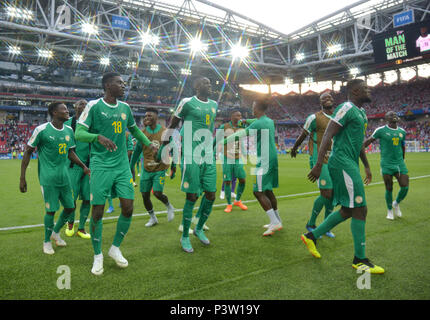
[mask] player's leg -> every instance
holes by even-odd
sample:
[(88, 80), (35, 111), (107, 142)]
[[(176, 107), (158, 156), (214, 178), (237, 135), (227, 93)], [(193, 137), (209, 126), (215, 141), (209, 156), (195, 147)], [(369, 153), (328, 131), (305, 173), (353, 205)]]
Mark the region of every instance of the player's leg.
[(89, 215), (91, 209), (90, 198), (90, 187), (89, 178), (87, 175), (83, 175), (80, 185), (80, 192), (79, 196), (82, 201), (81, 203), (80, 210), (79, 223), (77, 235), (84, 239), (89, 239), (91, 238), (90, 234), (85, 232), (85, 225)]
[(234, 173), (234, 169), (232, 174), (231, 181), (232, 181), (231, 188), (231, 197), (236, 199), (236, 195), (237, 196), (235, 192), (236, 188), (236, 184), (237, 182), (236, 180), (237, 178)]
[(383, 179), (385, 186), (385, 198), (388, 211), (387, 214), (386, 218), (390, 220), (394, 220), (393, 209), (392, 205), (393, 201), (393, 194), (392, 196), (393, 190), (393, 182), (392, 175), (390, 174), (383, 174)]
[(59, 192), (58, 188), (50, 186), (41, 186), (42, 195), (44, 200), (45, 206), (44, 226), (45, 230), (45, 238), (43, 244), (43, 253), (51, 255), (55, 253), (52, 246), (51, 240), (52, 234), (54, 230), (54, 217), (55, 213), (59, 208)]
[(220, 198), (221, 200), (225, 199), (225, 182), (223, 181), (220, 194)]
[(235, 206), (239, 206), (242, 210), (248, 210), (247, 206), (242, 203), (241, 200), (242, 195), (245, 189), (246, 179), (246, 174), (243, 165), (238, 160), (234, 166), (233, 175), (238, 178), (239, 182), (236, 198), (236, 200), (234, 203)]
[(153, 205), (151, 200), (150, 199), (151, 191), (153, 187), (153, 173), (149, 172), (144, 169), (143, 170), (141, 174), (140, 185), (140, 190), (145, 208), (147, 210), (148, 214), (150, 217), (149, 221), (144, 225), (147, 227), (151, 227), (157, 224), (158, 222), (153, 209)]
[(70, 215), (75, 211), (75, 203), (72, 189), (71, 185), (67, 185), (63, 187), (57, 187), (58, 193), (58, 198), (64, 208), (61, 213), (55, 225), (53, 230), (52, 237), (55, 241), (57, 246), (66, 246), (66, 242), (61, 238), (59, 233), (62, 227), (66, 224), (68, 220)]
[(231, 198), (232, 188), (232, 180), (233, 168), (233, 164), (229, 163), (230, 159), (226, 159), (223, 164), (223, 177), (225, 194), (225, 198), (227, 202), (227, 205), (223, 212), (230, 213), (232, 210), (232, 202)]
[(194, 235), (196, 235), (202, 243), (206, 245), (211, 244), (207, 238), (204, 233), (203, 228), (210, 215), (211, 214), (216, 195), (216, 163), (208, 164), (204, 163), (200, 168), (200, 172), (199, 176), (200, 178), (202, 190), (204, 190), (205, 194), (202, 198), (202, 204), (201, 202), (202, 209), (200, 218), (194, 231)]
[(398, 217), (399, 217), (403, 216), (400, 210), (399, 204), (406, 196), (408, 192), (409, 188), (409, 176), (407, 175), (408, 171), (405, 164), (403, 162), (399, 167), (399, 171), (396, 175), (396, 179), (397, 179), (399, 183), (400, 189), (397, 196), (395, 201), (393, 203), (393, 207), (395, 212)]
[(163, 170), (156, 172), (155, 175), (153, 182), (153, 186), (154, 196), (166, 206), (167, 214), (167, 218), (169, 222), (173, 220), (174, 218), (174, 208), (169, 201), (168, 196), (163, 193), (165, 184), (166, 170)]
[(114, 260), (119, 267), (124, 268), (128, 266), (128, 261), (123, 256), (119, 248), (121, 245), (129, 229), (131, 223), (133, 211), (134, 191), (133, 180), (130, 169), (128, 168), (123, 170), (115, 172), (115, 176), (112, 191), (119, 197), (121, 209), (121, 213), (118, 219), (116, 231), (112, 245), (109, 251), (109, 256), (114, 259)]
[[(78, 200), (80, 191), (80, 181), (82, 173), (74, 167), (74, 168), (69, 169), (69, 173), (71, 185), (72, 187), (74, 200), (75, 208), (76, 209), (76, 201)], [(73, 211), (69, 216), (67, 220), (67, 225), (65, 231), (66, 236), (70, 237), (74, 235), (75, 231), (74, 229), (75, 213), (76, 210), (74, 210)], [(81, 169), (80, 167), (77, 168)]]
[(55, 212), (46, 212), (44, 218), (45, 238), (44, 237), (43, 247), (43, 251), (45, 254), (49, 254), (51, 255), (55, 253), (52, 246), (51, 237), (53, 231), (54, 225), (54, 218)]
[[(327, 219), (329, 215), (333, 212), (333, 189), (320, 189), (320, 194), (323, 198), (325, 202), (324, 204), (325, 208), (325, 215), (324, 219)], [(325, 235), (331, 238), (335, 238), (335, 236), (333, 232), (331, 231), (329, 231), (325, 233)]]

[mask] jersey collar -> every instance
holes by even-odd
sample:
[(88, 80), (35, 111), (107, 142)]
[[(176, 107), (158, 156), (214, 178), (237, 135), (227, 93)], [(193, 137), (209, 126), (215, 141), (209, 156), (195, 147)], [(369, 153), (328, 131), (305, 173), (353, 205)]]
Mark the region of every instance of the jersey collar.
[(54, 127), (50, 121), (49, 123), (53, 129), (55, 129), (57, 131), (63, 131), (65, 126), (63, 122), (63, 126), (62, 129), (59, 129), (55, 128), (55, 125)]
[(103, 98), (101, 98), (102, 102), (107, 106), (111, 108), (117, 108), (118, 106), (118, 99), (115, 105), (108, 104)]
[(207, 102), (206, 100), (206, 102), (199, 99), (198, 98), (196, 95), (194, 96), (196, 100), (202, 103), (206, 103), (205, 104), (209, 103), (210, 99), (209, 101), (209, 97)]
[(161, 125), (159, 124), (158, 123), (156, 127), (153, 132), (152, 130), (149, 126), (145, 129), (150, 133), (153, 134), (159, 132), (161, 128)]
[(394, 129), (390, 127), (387, 125), (385, 125), (388, 129), (396, 131), (394, 130), (398, 130), (399, 127), (398, 126)]

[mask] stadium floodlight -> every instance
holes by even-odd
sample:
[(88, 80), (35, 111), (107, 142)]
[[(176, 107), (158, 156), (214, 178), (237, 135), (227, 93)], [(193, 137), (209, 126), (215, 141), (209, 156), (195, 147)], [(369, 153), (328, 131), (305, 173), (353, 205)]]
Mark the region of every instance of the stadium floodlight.
[(127, 68), (135, 69), (137, 67), (137, 63), (133, 61), (129, 61), (128, 63), (127, 61)]
[(90, 35), (97, 35), (99, 33), (98, 28), (97, 26), (91, 23), (85, 22), (83, 22), (81, 28), (82, 32), (87, 34)]
[(6, 7), (6, 11), (7, 15), (11, 18), (26, 20), (32, 20), (34, 19), (34, 15), (32, 11), (28, 9), (24, 9), (11, 6)]
[(327, 47), (328, 53), (330, 54), (334, 54), (343, 50), (341, 44), (334, 44), (336, 45), (331, 45)]
[(9, 54), (14, 55), (20, 55), (21, 53), (21, 48), (17, 46), (9, 46)]
[(192, 75), (192, 73), (191, 69), (189, 69), (181, 68), (181, 75), (185, 75), (189, 76), (187, 75)]
[(354, 67), (349, 70), (351, 75), (354, 76), (358, 75), (360, 72), (360, 70), (356, 67)]
[(159, 65), (155, 64), (151, 64), (150, 69), (150, 71), (157, 72), (159, 71)]
[(141, 35), (142, 41), (143, 46), (150, 45), (154, 46), (154, 47), (158, 45), (160, 41), (160, 39), (157, 35), (153, 35), (148, 32), (150, 31), (146, 32)]
[(110, 58), (106, 57), (102, 57), (101, 59), (100, 57), (100, 64), (106, 66), (110, 64)]
[(195, 39), (190, 40), (189, 45), (192, 53), (195, 53), (204, 52), (208, 50), (208, 45), (204, 43), (198, 38), (193, 38)]
[(84, 62), (83, 61), (83, 55), (79, 54), (75, 54), (77, 53), (73, 54), (72, 58), (73, 62), (78, 63)]
[(313, 77), (307, 77), (304, 79), (305, 83), (309, 83), (308, 84), (315, 82), (314, 81)]
[(240, 45), (240, 43), (236, 44), (231, 47), (231, 54), (234, 60), (235, 59), (237, 58), (242, 60), (244, 59), (249, 55), (249, 51), (247, 47)]
[(38, 52), (39, 57), (42, 58), (51, 59), (53, 56), (53, 51), (48, 49), (39, 49)]
[(284, 79), (284, 83), (287, 85), (292, 85), (293, 83), (293, 79), (286, 77)]
[(298, 62), (299, 60), (299, 62), (305, 59), (305, 57), (304, 53), (300, 53), (302, 52), (298, 53), (297, 53), (295, 57)]

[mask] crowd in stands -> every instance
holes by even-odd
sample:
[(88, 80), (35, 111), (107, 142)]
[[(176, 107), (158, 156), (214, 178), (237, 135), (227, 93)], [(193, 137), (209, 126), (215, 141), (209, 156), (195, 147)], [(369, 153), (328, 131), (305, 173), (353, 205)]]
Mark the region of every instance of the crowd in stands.
[[(367, 115), (383, 114), (391, 109), (397, 112), (421, 109), (430, 110), (430, 79), (387, 86), (377, 86), (372, 89), (372, 103), (366, 106)], [(278, 125), (276, 134), (280, 149), (291, 147), (294, 139), (300, 135), (302, 126), (307, 116), (319, 110), (319, 97), (316, 93), (308, 95), (272, 95), (272, 104), (267, 115), (276, 121), (293, 120), (292, 125)], [(3, 125), (0, 121), (0, 152), (23, 151), (34, 127), (41, 123), (33, 122), (28, 125), (17, 125), (16, 120), (8, 119)], [(222, 97), (217, 116), (217, 122), (229, 121), (232, 110), (241, 110), (243, 118), (252, 118), (252, 102), (262, 94), (239, 89), (240, 96), (227, 93)], [(407, 131), (407, 140), (417, 140), (428, 144), (430, 137), (430, 121), (426, 118), (423, 120), (402, 121), (400, 125)], [(0, 81), (0, 92), (12, 92), (46, 94), (57, 94), (51, 87), (39, 86), (37, 91), (26, 83), (15, 88)], [(134, 100), (142, 99), (148, 102), (160, 104), (176, 103), (176, 97), (170, 96), (165, 97), (159, 96), (141, 95), (131, 91), (129, 99)], [(385, 125), (381, 119), (370, 119), (367, 133), (369, 137), (378, 126)], [(85, 98), (95, 98), (101, 96), (101, 90), (95, 89), (86, 89)], [(334, 96), (336, 105), (347, 99), (343, 93), (336, 93)], [(71, 94), (75, 97), (79, 97), (80, 90), (71, 92), (59, 90), (59, 94)]]

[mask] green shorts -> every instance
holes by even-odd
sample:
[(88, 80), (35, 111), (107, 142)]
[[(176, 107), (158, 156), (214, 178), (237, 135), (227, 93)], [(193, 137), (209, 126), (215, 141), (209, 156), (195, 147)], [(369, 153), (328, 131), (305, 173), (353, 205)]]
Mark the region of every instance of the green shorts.
[(323, 164), (320, 177), (319, 178), (317, 181), (318, 187), (319, 189), (323, 189), (327, 190), (329, 189), (333, 189), (333, 185), (332, 181), (327, 164)]
[(74, 201), (78, 200), (78, 198), (81, 200), (85, 200), (89, 201), (90, 199), (90, 189), (89, 178), (85, 173), (84, 175), (83, 169), (78, 166), (74, 166), (73, 168), (70, 168), (68, 172), (70, 177), (72, 189), (73, 189)]
[(244, 179), (246, 178), (246, 174), (245, 172), (243, 163), (242, 163), (241, 159), (235, 159), (235, 163), (229, 163), (227, 162), (232, 160), (227, 160), (227, 158), (224, 158), (223, 169), (223, 181), (232, 181), (232, 177), (234, 176), (239, 179)]
[(256, 192), (262, 192), (266, 191), (273, 190), (273, 188), (278, 188), (279, 185), (278, 180), (278, 168), (279, 167), (275, 166), (273, 167), (269, 167), (268, 171), (264, 173), (262, 168), (257, 167), (256, 170), (256, 182), (253, 187), (253, 191)]
[(403, 162), (396, 165), (385, 165), (381, 164), (381, 174), (384, 175), (389, 175), (393, 176), (399, 173), (400, 175), (404, 175), (408, 174), (408, 170), (404, 162)]
[(41, 186), (41, 189), (45, 204), (45, 208), (46, 212), (55, 212), (60, 209), (59, 201), (64, 208), (75, 208), (74, 200), (73, 191), (70, 185), (65, 186), (58, 187), (54, 186)]
[(144, 169), (143, 168), (140, 180), (140, 192), (150, 192), (151, 190), (163, 192), (164, 188), (166, 173), (167, 170), (163, 170), (154, 172), (149, 172)]
[(362, 207), (366, 206), (366, 202), (365, 195), (364, 186), (363, 182), (358, 165), (355, 167), (342, 168), (336, 167), (328, 166), (333, 185), (333, 205), (337, 205), (339, 204), (344, 207), (351, 208)]
[(181, 165), (181, 191), (188, 193), (193, 193), (198, 194), (203, 191), (206, 192), (216, 192), (217, 173), (216, 172), (216, 164), (215, 162), (211, 164), (203, 163), (199, 165), (195, 163), (187, 164), (183, 162)]
[(121, 170), (91, 170), (90, 187), (90, 200), (92, 205), (104, 205), (108, 197), (114, 198), (118, 197), (121, 198), (134, 200), (134, 188), (132, 175), (130, 169), (129, 168)]

